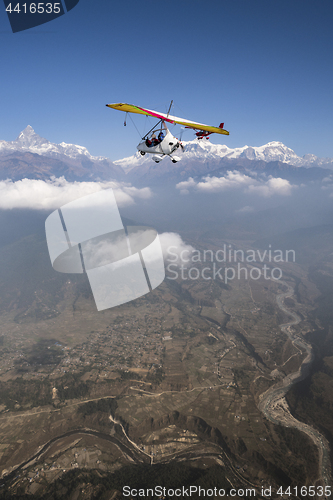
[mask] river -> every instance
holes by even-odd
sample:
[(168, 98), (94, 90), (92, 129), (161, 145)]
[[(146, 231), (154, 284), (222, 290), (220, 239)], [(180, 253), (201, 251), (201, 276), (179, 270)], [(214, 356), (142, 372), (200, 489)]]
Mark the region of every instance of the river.
[(291, 327), (300, 323), (301, 319), (297, 314), (287, 309), (284, 303), (285, 298), (292, 296), (294, 292), (293, 288), (283, 281), (278, 281), (287, 287), (287, 291), (278, 294), (276, 299), (278, 307), (286, 314), (293, 319), (289, 322), (280, 325), (281, 331), (285, 333), (296, 347), (306, 352), (306, 356), (298, 370), (288, 375), (266, 391), (260, 395), (258, 407), (265, 417), (274, 423), (287, 427), (295, 428), (306, 434), (317, 446), (319, 453), (319, 480), (325, 486), (331, 486), (331, 480), (330, 449), (327, 439), (311, 426), (299, 421), (291, 415), (290, 410), (285, 395), (294, 384), (304, 379), (308, 376), (310, 367), (314, 359), (312, 348), (304, 339), (292, 332)]

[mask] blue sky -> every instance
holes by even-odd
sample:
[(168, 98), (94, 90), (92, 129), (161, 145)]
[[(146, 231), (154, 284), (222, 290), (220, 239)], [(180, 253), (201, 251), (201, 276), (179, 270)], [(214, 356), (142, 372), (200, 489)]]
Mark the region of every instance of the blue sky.
[[(224, 143), (231, 147), (247, 145), (258, 146), (273, 140), (281, 141), (301, 155), (308, 153), (333, 157), (333, 101), (332, 97), (333, 79), (333, 32), (332, 28), (333, 4), (332, 0), (257, 0), (207, 1), (195, 0), (141, 1), (81, 0), (74, 9), (60, 18), (36, 28), (12, 34), (4, 8), (0, 13), (1, 69), (1, 106), (0, 139), (12, 140), (29, 124), (42, 136), (56, 143), (64, 141), (86, 146), (93, 155), (104, 155), (114, 160), (133, 154), (140, 137), (129, 118), (127, 128), (123, 127), (124, 114), (105, 107), (105, 103), (126, 102), (165, 112), (172, 98), (175, 104), (172, 114), (214, 125), (224, 122), (230, 137), (214, 136), (211, 142)], [(136, 116), (133, 121), (141, 132), (149, 125), (145, 118)], [(184, 139), (191, 139), (193, 134), (188, 132)]]

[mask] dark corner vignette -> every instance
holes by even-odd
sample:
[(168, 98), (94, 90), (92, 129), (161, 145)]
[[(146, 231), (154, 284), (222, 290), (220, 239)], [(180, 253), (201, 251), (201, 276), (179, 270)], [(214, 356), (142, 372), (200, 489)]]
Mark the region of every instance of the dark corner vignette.
[(29, 29), (49, 22), (61, 16), (75, 7), (79, 2), (79, 0), (63, 0), (47, 2), (19, 1), (21, 2), (4, 0), (4, 4), (13, 33), (15, 33)]

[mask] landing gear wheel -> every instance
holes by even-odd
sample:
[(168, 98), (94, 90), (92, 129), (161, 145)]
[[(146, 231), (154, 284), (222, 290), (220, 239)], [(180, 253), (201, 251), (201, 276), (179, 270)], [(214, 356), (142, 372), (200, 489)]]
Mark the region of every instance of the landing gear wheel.
[(140, 151), (140, 153), (143, 157), (146, 153), (144, 151)]

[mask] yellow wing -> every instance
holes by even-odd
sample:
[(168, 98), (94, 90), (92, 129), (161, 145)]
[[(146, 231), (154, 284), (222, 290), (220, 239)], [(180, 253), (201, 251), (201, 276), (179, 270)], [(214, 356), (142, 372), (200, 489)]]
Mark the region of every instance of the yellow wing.
[(166, 121), (170, 123), (176, 123), (197, 130), (201, 130), (220, 134), (229, 135), (229, 132), (223, 128), (211, 126), (188, 120), (176, 117), (163, 113), (124, 103), (117, 103), (115, 104), (107, 104), (108, 107), (126, 112), (134, 113), (139, 114), (155, 117)]

